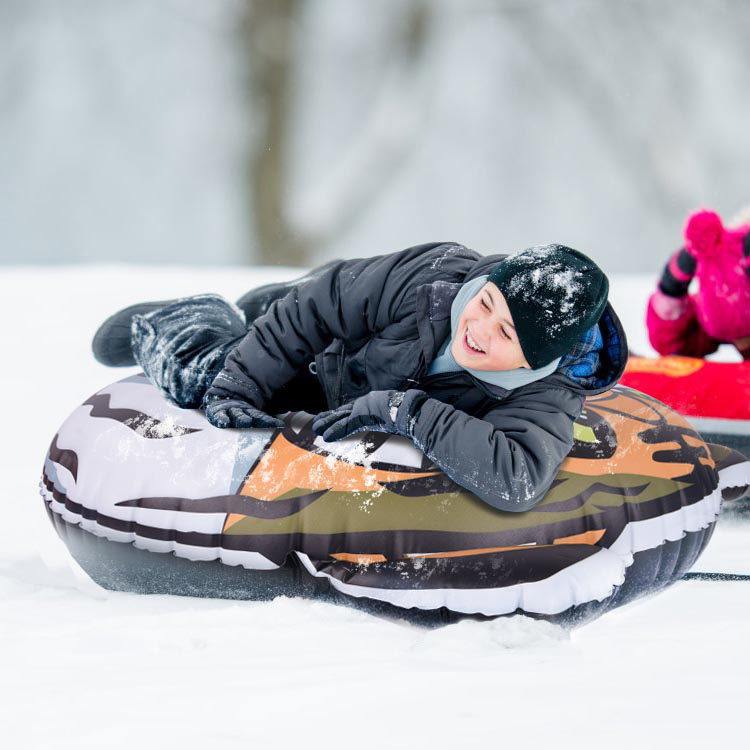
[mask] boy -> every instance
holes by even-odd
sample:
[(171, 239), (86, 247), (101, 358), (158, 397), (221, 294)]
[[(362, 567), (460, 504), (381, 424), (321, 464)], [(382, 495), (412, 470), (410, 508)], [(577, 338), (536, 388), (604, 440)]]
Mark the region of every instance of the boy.
[(573, 443), (573, 423), (583, 408), (584, 397), (612, 388), (622, 374), (628, 354), (624, 331), (607, 300), (608, 280), (599, 267), (582, 253), (561, 245), (540, 246), (509, 256), (484, 256), (455, 243), (433, 243), (374, 258), (335, 262), (292, 284), (267, 286), (249, 293), (237, 303), (245, 311), (246, 321), (224, 299), (212, 295), (132, 306), (106, 321), (94, 337), (94, 356), (110, 366), (139, 364), (169, 400), (185, 408), (204, 406), (208, 420), (217, 427), (274, 428), (284, 424), (272, 414), (299, 409), (316, 414), (312, 429), (330, 442), (361, 431), (390, 432), (407, 436), (454, 481), (494, 507), (506, 511), (527, 511), (543, 498)]

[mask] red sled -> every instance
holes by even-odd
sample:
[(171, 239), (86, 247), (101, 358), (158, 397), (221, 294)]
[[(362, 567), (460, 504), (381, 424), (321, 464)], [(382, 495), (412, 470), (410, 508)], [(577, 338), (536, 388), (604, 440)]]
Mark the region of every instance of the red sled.
[(631, 356), (621, 381), (625, 385), (644, 392), (665, 403), (684, 416), (693, 424), (705, 441), (720, 444), (739, 451), (750, 458), (750, 362), (729, 363), (713, 362), (691, 357), (673, 356), (654, 358)]

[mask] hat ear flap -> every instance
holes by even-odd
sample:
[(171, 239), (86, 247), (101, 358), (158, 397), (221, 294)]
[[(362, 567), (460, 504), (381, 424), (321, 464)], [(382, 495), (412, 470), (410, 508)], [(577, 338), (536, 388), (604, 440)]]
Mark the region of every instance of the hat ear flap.
[(721, 219), (714, 211), (699, 211), (690, 216), (685, 231), (686, 249), (694, 256), (712, 254), (721, 240), (724, 232), (724, 228)]

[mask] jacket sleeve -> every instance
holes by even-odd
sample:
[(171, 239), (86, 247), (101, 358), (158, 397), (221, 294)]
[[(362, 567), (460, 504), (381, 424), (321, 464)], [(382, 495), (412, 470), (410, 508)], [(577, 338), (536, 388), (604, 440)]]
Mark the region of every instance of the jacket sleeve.
[(676, 355), (698, 357), (704, 357), (716, 351), (720, 343), (704, 331), (697, 318), (693, 298), (689, 295), (678, 298), (667, 296), (659, 289), (650, 296), (646, 320), (650, 344), (661, 356)]
[(427, 397), (410, 425), (410, 431), (416, 445), (455, 482), (475, 494), (486, 503), (500, 510), (520, 512), (529, 510), (544, 497), (573, 444), (573, 424), (583, 408), (583, 397), (564, 388), (539, 386), (509, 397), (481, 418), (473, 417), (450, 405)]
[(453, 268), (465, 267), (465, 263), (455, 263), (471, 251), (454, 243), (432, 243), (377, 257), (344, 261), (333, 264), (320, 274), (294, 288), (289, 294), (273, 303), (266, 313), (255, 321), (244, 338), (226, 359), (225, 367), (216, 377), (206, 395), (206, 401), (218, 398), (240, 398), (259, 408), (302, 367), (336, 339), (341, 339), (348, 345), (359, 344), (409, 311), (415, 311), (416, 287), (434, 279), (443, 267), (448, 278)]

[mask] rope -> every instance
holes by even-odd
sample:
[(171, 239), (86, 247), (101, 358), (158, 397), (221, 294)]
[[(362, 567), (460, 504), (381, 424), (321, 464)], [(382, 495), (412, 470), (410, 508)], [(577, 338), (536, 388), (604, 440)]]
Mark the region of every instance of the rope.
[(682, 580), (714, 581), (750, 581), (750, 574), (742, 574), (711, 572), (689, 572), (683, 576)]

